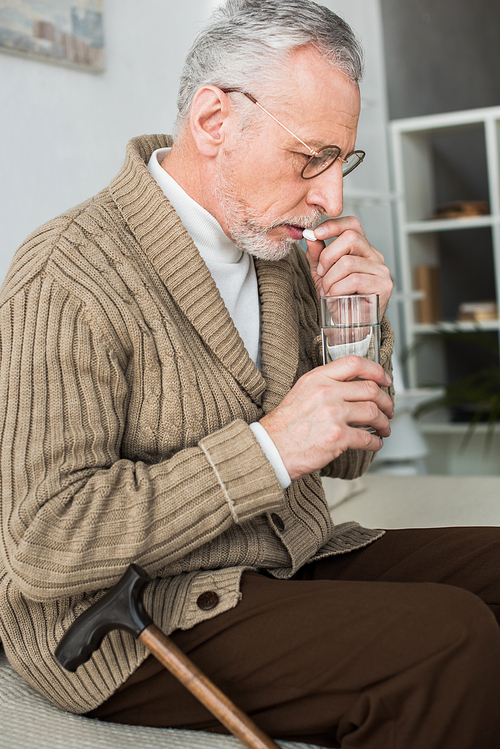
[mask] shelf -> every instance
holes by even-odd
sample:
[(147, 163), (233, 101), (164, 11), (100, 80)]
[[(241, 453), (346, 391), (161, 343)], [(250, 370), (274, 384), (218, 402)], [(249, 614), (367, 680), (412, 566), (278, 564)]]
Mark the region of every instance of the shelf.
[(469, 332), (496, 331), (500, 330), (500, 319), (488, 321), (464, 322), (457, 321), (449, 322), (444, 321), (437, 323), (418, 323), (411, 326), (415, 334), (438, 334), (444, 332)]
[[(464, 435), (470, 427), (470, 422), (457, 422), (451, 421), (449, 411), (444, 408), (439, 408), (432, 412), (424, 414), (418, 421), (420, 431), (424, 434), (449, 434)], [(486, 435), (490, 426), (485, 422), (479, 422), (474, 427), (474, 433), (481, 435)], [(495, 433), (500, 434), (500, 421), (495, 422)]]
[[(403, 341), (399, 342), (400, 350), (409, 352), (405, 362), (405, 373), (410, 393), (425, 392), (427, 386), (441, 384), (445, 394), (448, 386), (474, 383), (474, 375), (499, 368), (500, 319), (500, 106), (396, 121), (391, 124), (398, 247), (398, 300), (402, 324)], [(485, 472), (499, 474), (500, 420), (494, 424), (493, 440), (489, 439), (492, 427), (486, 422), (455, 421), (451, 418), (468, 418), (466, 404), (474, 401), (474, 392), (463, 395), (463, 408), (451, 411), (434, 402), (416, 421), (429, 449), (425, 464), (435, 472)], [(480, 302), (497, 303), (497, 319), (466, 321), (454, 320), (467, 312), (465, 305)], [(488, 214), (444, 218), (445, 206), (473, 210), (467, 203), (478, 203), (477, 210), (489, 210)], [(400, 407), (412, 413), (412, 397), (402, 398)], [(498, 387), (493, 376), (490, 391)], [(419, 320), (439, 320), (427, 324)]]
[(445, 231), (491, 227), (500, 224), (500, 217), (489, 215), (487, 216), (479, 216), (463, 218), (427, 220), (409, 222), (404, 225), (404, 230), (409, 234), (415, 234), (439, 232)]
[[(426, 383), (450, 384), (464, 380), (477, 371), (499, 366), (500, 318), (477, 321), (458, 321), (453, 318), (463, 315), (465, 303), (486, 302), (500, 304), (500, 107), (401, 120), (391, 123), (399, 247), (398, 286), (403, 335), (400, 349), (412, 352), (404, 364), (408, 387), (415, 389)], [(490, 214), (445, 218), (430, 218), (440, 206), (475, 202), (488, 205)], [(420, 424), (426, 433), (466, 434), (469, 424), (434, 418)], [(477, 433), (487, 432), (487, 425), (477, 425)], [(418, 320), (439, 320), (427, 324)]]
[(491, 107), (489, 108), (481, 108), (448, 113), (436, 114), (420, 117), (400, 119), (392, 121), (391, 126), (394, 132), (400, 134), (424, 132), (441, 131), (447, 128), (451, 128), (468, 124), (483, 124), (484, 122), (500, 120), (500, 107)]
[[(422, 434), (448, 434), (465, 435), (471, 425), (466, 422), (454, 422), (442, 420), (426, 421), (422, 419), (418, 421), (419, 427)], [(486, 435), (488, 431), (488, 424), (482, 422), (474, 425), (474, 434), (482, 435)], [(495, 422), (495, 434), (500, 434), (500, 422)]]
[(406, 389), (399, 392), (396, 391), (395, 398), (395, 411), (401, 413), (406, 411), (411, 413), (418, 407), (430, 402), (435, 401), (442, 397), (445, 391), (444, 388), (417, 388), (415, 389)]

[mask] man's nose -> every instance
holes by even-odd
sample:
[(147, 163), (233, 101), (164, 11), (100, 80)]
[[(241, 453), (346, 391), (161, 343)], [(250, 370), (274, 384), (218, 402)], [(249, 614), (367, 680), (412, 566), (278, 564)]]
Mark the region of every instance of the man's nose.
[(306, 198), (307, 205), (317, 207), (326, 215), (332, 217), (337, 217), (341, 215), (343, 210), (343, 186), (342, 163), (339, 159), (327, 170), (309, 181), (309, 187)]

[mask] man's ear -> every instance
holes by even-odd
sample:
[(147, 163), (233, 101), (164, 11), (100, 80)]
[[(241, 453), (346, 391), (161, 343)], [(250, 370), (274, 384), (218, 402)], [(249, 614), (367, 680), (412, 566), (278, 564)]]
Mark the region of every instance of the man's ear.
[(190, 112), (189, 122), (192, 135), (201, 154), (209, 157), (216, 156), (225, 139), (230, 111), (228, 96), (217, 87), (208, 85), (198, 89), (193, 99)]

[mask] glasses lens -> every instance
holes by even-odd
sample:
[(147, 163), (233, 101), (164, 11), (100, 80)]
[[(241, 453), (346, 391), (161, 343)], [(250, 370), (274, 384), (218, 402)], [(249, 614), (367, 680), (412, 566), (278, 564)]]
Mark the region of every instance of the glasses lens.
[(365, 156), (365, 151), (358, 150), (349, 155), (346, 160), (342, 165), (343, 176), (345, 176), (354, 170), (363, 160)]
[(338, 147), (329, 147), (329, 146), (322, 149), (318, 152), (318, 156), (313, 156), (306, 165), (302, 173), (303, 178), (310, 179), (320, 174), (330, 167), (339, 156), (340, 150)]

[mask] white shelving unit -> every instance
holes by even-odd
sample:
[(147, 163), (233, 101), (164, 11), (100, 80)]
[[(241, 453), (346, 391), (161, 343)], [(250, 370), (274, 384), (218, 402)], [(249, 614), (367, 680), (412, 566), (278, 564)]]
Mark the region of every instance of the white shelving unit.
[[(468, 331), (473, 337), (477, 331), (489, 331), (490, 336), (497, 341), (500, 334), (500, 321), (497, 310), (497, 319), (473, 322), (457, 322), (458, 305), (465, 302), (490, 301), (500, 307), (500, 107), (495, 107), (392, 121), (390, 125), (396, 195), (398, 280), (404, 346), (415, 353), (408, 357), (406, 374), (410, 388), (447, 383), (450, 378), (450, 350), (437, 333), (444, 331)], [(442, 300), (441, 315), (434, 321), (420, 321), (418, 304), (423, 292), (417, 288), (416, 266), (429, 266), (437, 269)], [(480, 200), (489, 203), (489, 214), (460, 218), (432, 218), (446, 193), (449, 202), (460, 200)], [(423, 431), (430, 435), (460, 434), (466, 431), (468, 424), (452, 421), (440, 414), (421, 423)], [(474, 368), (473, 354), (461, 356), (466, 360), (458, 363)], [(471, 184), (467, 184), (467, 175), (472, 175)]]

